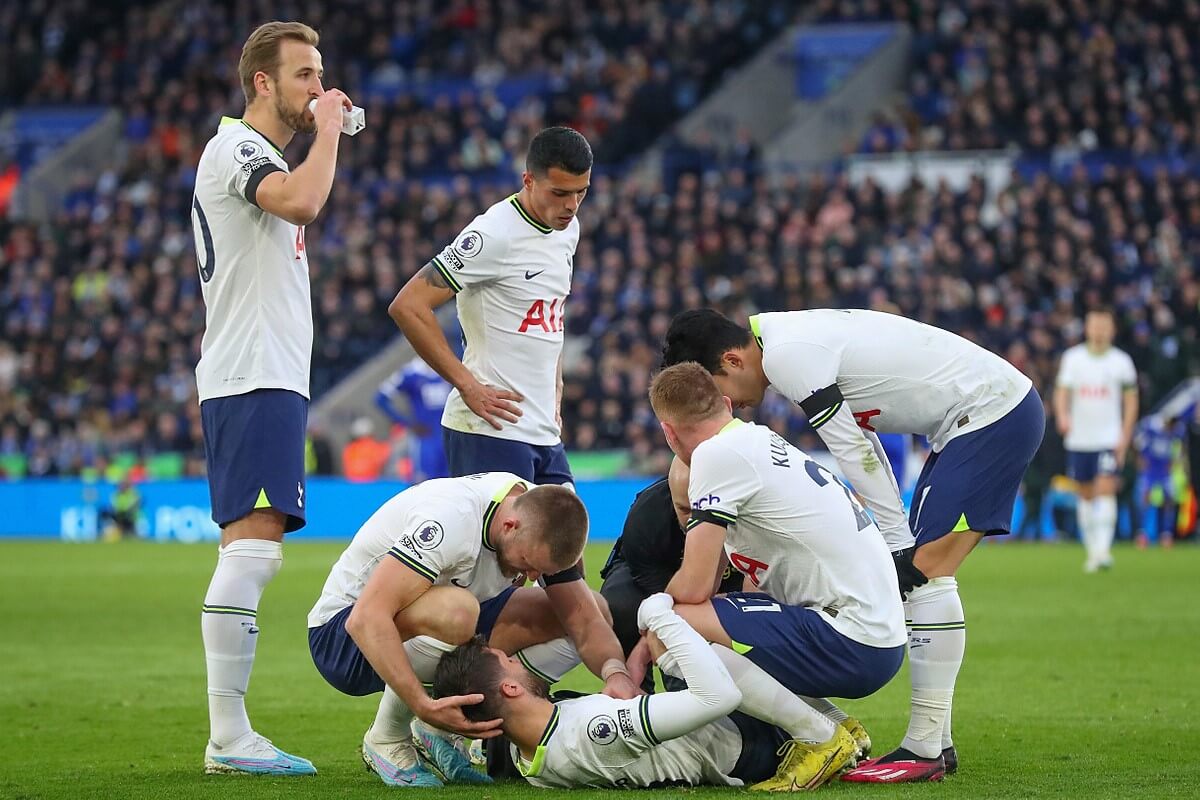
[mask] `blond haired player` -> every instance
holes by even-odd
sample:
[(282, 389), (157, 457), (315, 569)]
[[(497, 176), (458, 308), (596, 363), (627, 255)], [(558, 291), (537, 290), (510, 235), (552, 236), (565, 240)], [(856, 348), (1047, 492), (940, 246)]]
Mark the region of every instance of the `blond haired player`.
[[(712, 377), (700, 364), (687, 361), (664, 369), (652, 382), (649, 399), (673, 451), (691, 469), (688, 492), (692, 508), (681, 567), (665, 589), (676, 601), (675, 611), (706, 639), (740, 653), (789, 690), (802, 697), (864, 697), (878, 690), (896, 674), (903, 660), (907, 632), (892, 559), (878, 529), (853, 495), (829, 472), (768, 428), (736, 420)], [(816, 787), (856, 761), (858, 746), (849, 732), (806, 704), (808, 724), (797, 733), (774, 778), (761, 788), (784, 790)], [(713, 596), (726, 562), (745, 575), (756, 591)]]

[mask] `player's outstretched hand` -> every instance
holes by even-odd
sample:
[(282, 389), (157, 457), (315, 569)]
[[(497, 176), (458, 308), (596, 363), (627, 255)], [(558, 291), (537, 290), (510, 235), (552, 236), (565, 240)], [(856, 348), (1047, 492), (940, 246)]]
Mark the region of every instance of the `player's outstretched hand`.
[(500, 735), (502, 719), (476, 722), (467, 719), (461, 707), (481, 703), (484, 699), (484, 695), (478, 694), (460, 695), (430, 700), (416, 713), (423, 721), (439, 729), (471, 738), (487, 739)]
[(896, 569), (900, 594), (902, 599), (906, 599), (908, 594), (914, 589), (927, 583), (929, 578), (912, 562), (915, 548), (912, 547), (892, 553)]
[(523, 397), (517, 393), (480, 383), (476, 384), (461, 393), (464, 402), (470, 410), (497, 430), (502, 430), (501, 421), (516, 423), (523, 412), (517, 404), (523, 401)]
[(631, 651), (626, 663), (630, 679), (634, 686), (641, 686), (651, 660), (651, 654), (647, 638), (643, 636)]
[(337, 89), (328, 89), (317, 100), (313, 112), (318, 130), (323, 130), (327, 125), (335, 128), (340, 131), (342, 126), (343, 110), (349, 111), (353, 108), (353, 104), (345, 93)]

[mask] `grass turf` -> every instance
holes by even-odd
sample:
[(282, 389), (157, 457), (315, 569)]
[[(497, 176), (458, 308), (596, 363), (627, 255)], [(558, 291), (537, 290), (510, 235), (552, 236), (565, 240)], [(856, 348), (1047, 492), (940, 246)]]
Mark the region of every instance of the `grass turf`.
[[(287, 750), (312, 758), (321, 772), (314, 778), (209, 777), (201, 772), (206, 726), (204, 664), (198, 626), (199, 608), (214, 563), (215, 547), (137, 543), (106, 545), (0, 543), (0, 642), (1, 798), (300, 798), (381, 797), (391, 791), (363, 769), (356, 748), (373, 715), (375, 698), (345, 698), (322, 682), (306, 653), (305, 618), (341, 545), (300, 543), (288, 546), (284, 569), (266, 592), (259, 620), (263, 634), (247, 701), (255, 726)], [(881, 787), (838, 784), (820, 790), (825, 797), (1068, 797), (1200, 797), (1199, 712), (1200, 548), (1181, 546), (1170, 552), (1119, 550), (1115, 571), (1085, 577), (1081, 572), (1082, 551), (1071, 546), (988, 545), (973, 554), (959, 574), (968, 623), (968, 645), (953, 716), (963, 771), (939, 785)], [(880, 753), (898, 743), (907, 721), (908, 669), (874, 697), (845, 705), (868, 725)], [(527, 797), (532, 789), (517, 782), (483, 788), (449, 787), (439, 796), (503, 800)], [(736, 789), (657, 790), (648, 797), (728, 797)], [(589, 548), (590, 574), (595, 578), (608, 546)], [(568, 676), (567, 685), (586, 689), (598, 685), (587, 674)], [(579, 790), (572, 797), (601, 797), (600, 791)]]

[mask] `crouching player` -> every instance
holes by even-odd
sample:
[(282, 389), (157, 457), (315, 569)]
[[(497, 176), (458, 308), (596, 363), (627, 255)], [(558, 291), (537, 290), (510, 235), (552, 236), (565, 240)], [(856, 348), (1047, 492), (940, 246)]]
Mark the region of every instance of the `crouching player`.
[[(366, 521), (334, 566), (308, 619), (310, 650), (318, 671), (334, 688), (353, 697), (384, 692), (375, 720), (362, 741), (362, 756), (367, 766), (391, 786), (441, 786), (443, 779), (460, 782), (491, 782), (472, 768), (462, 735), (485, 738), (499, 734), (500, 719), (465, 718), (463, 708), (484, 699), (479, 696), (446, 696), (433, 700), (425, 693), (440, 659), (457, 645), (481, 634), (501, 651), (511, 654), (543, 680), (555, 681), (582, 660), (598, 673), (606, 671), (606, 691), (634, 694), (608, 621), (580, 576), (552, 586), (524, 586), (526, 581), (565, 571), (579, 561), (587, 538), (587, 511), (571, 490), (556, 486), (533, 486), (508, 473), (486, 473), (469, 477), (426, 481), (393, 497)], [(434, 775), (418, 757), (418, 747), (441, 776)], [(615, 661), (622, 669), (616, 673), (605, 661)]]
[[(672, 449), (690, 467), (689, 494), (693, 510), (680, 569), (667, 586), (679, 614), (707, 640), (739, 652), (792, 692), (807, 697), (865, 697), (885, 685), (901, 667), (907, 634), (892, 558), (874, 523), (853, 495), (828, 471), (768, 428), (733, 419), (729, 398), (723, 397), (711, 375), (698, 363), (686, 362), (662, 370), (651, 384), (650, 401)], [(854, 762), (857, 748), (850, 732), (811, 708), (808, 728), (781, 765), (770, 787), (783, 790), (820, 784)], [(758, 591), (713, 597), (727, 559)], [(630, 661), (636, 679), (642, 662), (636, 650)]]

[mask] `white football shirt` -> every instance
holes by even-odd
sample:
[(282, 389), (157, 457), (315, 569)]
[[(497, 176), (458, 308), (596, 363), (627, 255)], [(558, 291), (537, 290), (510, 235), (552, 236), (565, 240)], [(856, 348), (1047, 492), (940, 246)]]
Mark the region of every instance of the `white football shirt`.
[(599, 694), (557, 703), (531, 761), (524, 760), (515, 746), (511, 749), (514, 761), (528, 781), (537, 787), (648, 787), (671, 783), (741, 786), (742, 780), (730, 776), (742, 752), (743, 742), (737, 726), (727, 715), (740, 704), (741, 694), (713, 649), (672, 610), (646, 620), (647, 626), (661, 639), (689, 688), (624, 701)]
[(978, 430), (1002, 418), (1025, 398), (1032, 386), (1031, 380), (1002, 358), (953, 333), (892, 314), (866, 310), (816, 310), (760, 314), (750, 319), (751, 329), (763, 350), (763, 369), (772, 387), (800, 406), (850, 482), (874, 513), (891, 550), (911, 546), (912, 537), (893, 473), (874, 432), (919, 434), (927, 436), (935, 453), (957, 436)]
[(573, 259), (581, 230), (576, 217), (565, 231), (555, 231), (531, 217), (514, 194), (475, 218), (432, 262), (454, 292), (465, 343), (464, 365), (483, 383), (519, 393), (525, 400), (520, 404), (523, 414), (516, 423), (503, 422), (499, 432), (469, 410), (456, 388), (450, 395), (441, 421), (450, 430), (484, 435), (536, 445), (556, 445), (561, 439), (556, 417), (557, 364), (562, 351), (566, 300), (570, 292)]
[(303, 226), (296, 226), (259, 208), (254, 197), (261, 180), (271, 173), (290, 171), (281, 151), (265, 137), (242, 120), (225, 117), (204, 150), (198, 164), (192, 208), (193, 233), (207, 318), (196, 372), (199, 400), (242, 394), (264, 388), (287, 389), (308, 397), (313, 328), (308, 265)]
[(908, 640), (893, 560), (874, 522), (846, 487), (827, 470), (768, 428), (734, 420), (716, 436), (700, 444), (692, 454), (688, 494), (693, 508), (693, 521), (712, 522), (726, 527), (725, 550), (731, 565), (746, 575), (754, 586), (782, 603), (807, 607), (819, 612), (834, 629), (857, 642), (879, 648), (899, 646)]
[(496, 509), (516, 484), (533, 487), (512, 474), (497, 472), (462, 477), (429, 480), (409, 488), (392, 497), (363, 524), (331, 570), (317, 602), (308, 615), (308, 627), (319, 626), (356, 601), (379, 562), (389, 555), (436, 585), (453, 585), (466, 589), (481, 602), (493, 598), (513, 583), (513, 578), (504, 576), (486, 531)]
[(1067, 349), (1062, 357), (1056, 385), (1068, 389), (1070, 393), (1071, 426), (1064, 440), (1065, 449), (1078, 452), (1095, 452), (1115, 449), (1120, 439), (1122, 424), (1123, 392), (1137, 386), (1136, 369), (1130, 356), (1119, 348), (1111, 347), (1102, 354), (1093, 354), (1084, 343)]

